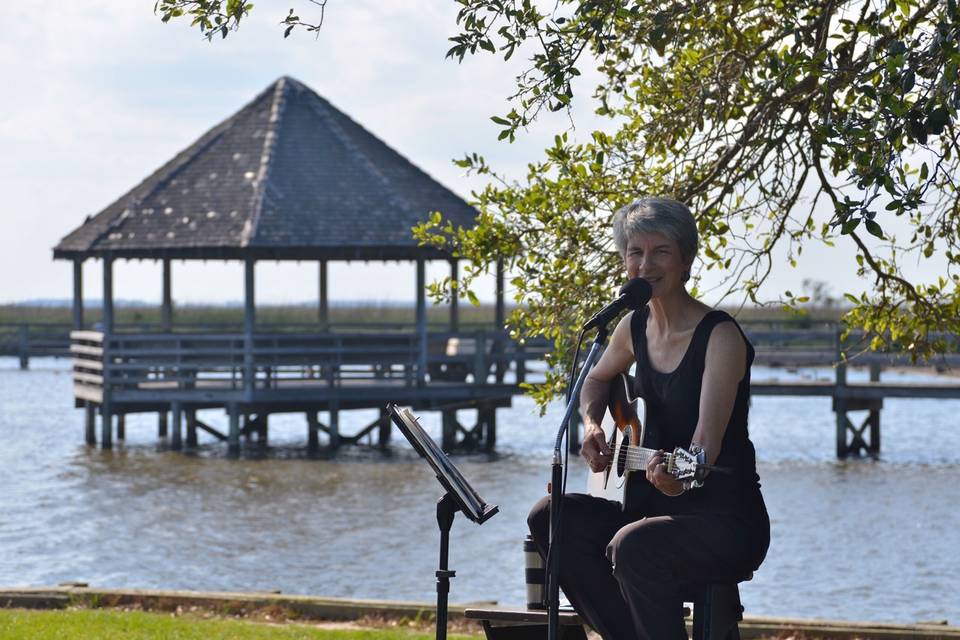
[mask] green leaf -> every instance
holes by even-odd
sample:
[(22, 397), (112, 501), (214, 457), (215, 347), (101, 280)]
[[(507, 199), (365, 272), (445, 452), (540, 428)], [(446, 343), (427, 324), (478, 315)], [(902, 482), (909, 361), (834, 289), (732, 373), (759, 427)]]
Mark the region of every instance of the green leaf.
[(881, 226), (873, 220), (868, 219), (865, 221), (865, 225), (869, 233), (880, 239), (885, 239)]
[(847, 235), (853, 232), (857, 227), (860, 223), (860, 218), (851, 218), (844, 222), (841, 228), (841, 235)]
[(939, 107), (931, 112), (928, 117), (925, 126), (926, 130), (930, 133), (937, 135), (941, 134), (949, 123), (950, 121), (950, 115), (948, 110), (944, 107)]

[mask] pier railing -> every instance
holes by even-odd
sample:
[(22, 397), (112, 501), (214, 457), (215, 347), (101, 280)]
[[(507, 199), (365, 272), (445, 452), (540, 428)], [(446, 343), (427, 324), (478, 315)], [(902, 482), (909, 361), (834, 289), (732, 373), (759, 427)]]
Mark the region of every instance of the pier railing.
[(13, 356), (19, 358), (21, 368), (27, 368), (30, 357), (66, 357), (70, 355), (68, 334), (70, 330), (70, 325), (65, 323), (1, 323), (0, 328), (0, 356)]
[(96, 331), (73, 331), (71, 335), (76, 397), (99, 402), (105, 390), (119, 400), (159, 398), (171, 395), (200, 397), (215, 391), (219, 397), (225, 392), (249, 395), (264, 391), (302, 390), (370, 385), (418, 386), (426, 383), (471, 385), (502, 384), (510, 371), (512, 385), (526, 380), (528, 361), (542, 361), (548, 346), (545, 342), (522, 345), (510, 339), (505, 331), (478, 330), (465, 332), (430, 332), (424, 342), (417, 334), (401, 333), (222, 333), (114, 333), (109, 335)]

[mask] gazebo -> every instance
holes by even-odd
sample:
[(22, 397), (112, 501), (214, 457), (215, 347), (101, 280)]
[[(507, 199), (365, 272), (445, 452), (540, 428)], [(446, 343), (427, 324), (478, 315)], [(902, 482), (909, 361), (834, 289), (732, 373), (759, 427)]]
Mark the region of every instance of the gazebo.
[[(426, 409), (458, 405), (480, 407), (477, 428), (463, 429), (452, 415), (444, 414), (444, 440), (460, 431), (493, 444), (494, 407), (507, 405), (517, 386), (503, 384), (504, 353), (496, 354), (499, 372), (493, 384), (487, 384), (491, 345), (505, 346), (502, 267), (497, 268), (495, 325), (489, 335), (476, 336), (470, 363), (445, 348), (460, 329), (456, 299), (451, 304), (448, 336), (427, 336), (424, 263), (429, 260), (448, 261), (453, 279), (457, 277), (457, 259), (432, 247), (417, 246), (410, 229), (437, 209), (456, 224), (471, 227), (477, 211), (299, 81), (284, 76), (128, 192), (63, 238), (54, 249), (54, 258), (73, 261), (73, 336), (75, 394), (78, 404), (87, 407), (87, 442), (95, 443), (95, 414), (102, 415), (101, 446), (112, 446), (112, 416), (118, 416), (117, 436), (123, 438), (123, 415), (138, 411), (158, 411), (161, 437), (166, 435), (168, 410), (173, 415), (173, 447), (180, 448), (180, 416), (187, 416), (187, 444), (195, 443), (198, 426), (238, 447), (241, 433), (266, 437), (266, 419), (270, 412), (302, 410), (308, 415), (310, 447), (316, 447), (318, 431), (326, 431), (334, 446), (341, 440), (336, 415), (341, 408), (383, 406), (387, 389), (403, 388), (394, 398)], [(327, 294), (329, 262), (402, 260), (416, 262), (416, 325), (414, 335), (348, 334), (330, 328)], [(244, 266), (244, 319), (242, 333), (190, 335), (176, 330), (173, 320), (171, 260), (241, 260)], [(316, 332), (267, 335), (257, 331), (254, 266), (258, 260), (318, 262), (318, 312)], [(114, 316), (113, 262), (133, 259), (162, 261), (161, 324), (153, 331), (134, 334), (117, 329)], [(94, 332), (84, 324), (83, 263), (90, 258), (103, 260), (103, 313)], [(223, 406), (231, 417), (228, 435), (196, 420), (196, 409)], [(451, 363), (471, 370), (474, 380), (439, 380)], [(317, 410), (330, 412), (330, 424), (319, 423)], [(390, 431), (383, 413), (376, 426)]]

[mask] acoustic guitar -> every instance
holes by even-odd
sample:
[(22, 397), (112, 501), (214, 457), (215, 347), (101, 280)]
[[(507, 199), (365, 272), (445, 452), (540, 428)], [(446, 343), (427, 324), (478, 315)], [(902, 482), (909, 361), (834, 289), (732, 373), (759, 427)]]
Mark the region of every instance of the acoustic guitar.
[[(631, 473), (637, 471), (644, 473), (649, 462), (658, 449), (645, 447), (647, 436), (644, 421), (646, 412), (643, 399), (634, 394), (634, 378), (622, 372), (611, 381), (607, 410), (601, 424), (609, 446), (613, 452), (610, 463), (603, 471), (592, 473), (588, 478), (587, 489), (589, 494), (626, 504), (628, 481)], [(694, 454), (678, 446), (671, 452), (664, 455), (667, 472), (679, 480), (701, 479), (707, 468), (703, 453)], [(652, 485), (646, 484), (647, 489), (653, 489)]]

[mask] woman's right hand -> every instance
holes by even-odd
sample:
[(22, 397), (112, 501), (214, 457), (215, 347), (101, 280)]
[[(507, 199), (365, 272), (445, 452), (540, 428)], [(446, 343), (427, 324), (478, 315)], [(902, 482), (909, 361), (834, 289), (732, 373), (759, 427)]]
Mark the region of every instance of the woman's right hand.
[(602, 471), (609, 465), (612, 458), (612, 451), (607, 442), (603, 430), (595, 426), (587, 428), (586, 433), (581, 448), (581, 455), (586, 461), (588, 465), (593, 472), (598, 472)]

